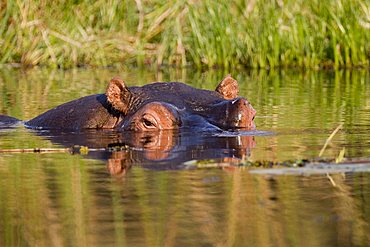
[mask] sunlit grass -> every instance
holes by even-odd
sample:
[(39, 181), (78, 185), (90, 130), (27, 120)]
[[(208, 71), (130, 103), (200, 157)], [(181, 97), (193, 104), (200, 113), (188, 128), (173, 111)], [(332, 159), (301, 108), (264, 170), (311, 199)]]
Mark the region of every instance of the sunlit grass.
[(0, 4), (0, 63), (21, 63), (25, 65), (45, 65), (57, 67), (69, 67), (86, 65), (95, 66), (116, 66), (149, 64), (206, 67), (254, 67), (258, 68), (279, 67), (341, 67), (368, 66), (370, 57), (370, 2), (361, 0), (297, 1), (268, 0), (232, 1), (166, 1), (162, 0), (150, 1), (89, 0), (52, 2), (44, 0), (34, 1), (21, 1), (9, 0)]

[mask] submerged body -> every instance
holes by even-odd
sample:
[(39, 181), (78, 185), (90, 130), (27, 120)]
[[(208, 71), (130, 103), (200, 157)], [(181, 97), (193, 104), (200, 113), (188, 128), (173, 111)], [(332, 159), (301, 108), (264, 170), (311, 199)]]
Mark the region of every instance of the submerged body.
[[(30, 120), (25, 122), (26, 127), (48, 129), (69, 129), (74, 130), (94, 128), (101, 129), (111, 129), (141, 131), (184, 128), (190, 128), (194, 127), (228, 129), (242, 128), (251, 130), (256, 128), (253, 120), (256, 112), (246, 99), (238, 96), (238, 84), (231, 76), (227, 76), (217, 87), (215, 91), (197, 89), (179, 82), (157, 83), (148, 84), (141, 87), (127, 87), (121, 79), (115, 77), (110, 81), (105, 94), (90, 95), (58, 106)], [(0, 122), (8, 117), (0, 115)]]

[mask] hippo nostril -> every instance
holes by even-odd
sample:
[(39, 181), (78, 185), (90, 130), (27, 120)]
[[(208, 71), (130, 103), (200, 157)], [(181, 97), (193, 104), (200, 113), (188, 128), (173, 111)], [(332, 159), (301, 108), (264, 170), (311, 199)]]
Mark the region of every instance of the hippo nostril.
[(255, 119), (255, 116), (253, 116), (252, 121)]

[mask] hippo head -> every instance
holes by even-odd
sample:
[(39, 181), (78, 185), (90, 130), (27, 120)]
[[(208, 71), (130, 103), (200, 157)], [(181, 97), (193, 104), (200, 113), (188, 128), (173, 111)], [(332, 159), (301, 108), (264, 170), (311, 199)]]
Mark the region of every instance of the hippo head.
[(142, 131), (185, 128), (197, 128), (206, 129), (211, 128), (227, 130), (234, 129), (242, 129), (251, 130), (255, 129), (254, 119), (256, 112), (250, 103), (244, 98), (238, 96), (238, 82), (230, 76), (226, 76), (219, 84), (214, 91), (198, 89), (194, 88), (182, 83), (176, 82), (160, 83), (154, 83), (139, 87), (127, 87), (122, 79), (117, 78), (113, 78), (108, 85), (106, 92), (107, 100), (115, 110), (119, 112), (121, 116), (116, 128), (125, 130)]

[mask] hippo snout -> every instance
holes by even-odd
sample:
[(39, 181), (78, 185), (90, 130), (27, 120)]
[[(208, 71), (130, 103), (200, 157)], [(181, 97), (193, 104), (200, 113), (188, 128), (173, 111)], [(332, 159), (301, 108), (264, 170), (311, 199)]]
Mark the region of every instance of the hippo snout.
[(253, 121), (256, 114), (256, 111), (249, 102), (249, 101), (244, 98), (235, 98), (237, 99), (232, 100), (227, 104), (226, 115), (226, 126), (224, 127), (235, 128), (246, 128), (252, 130), (254, 130), (256, 126), (255, 125), (254, 121)]

